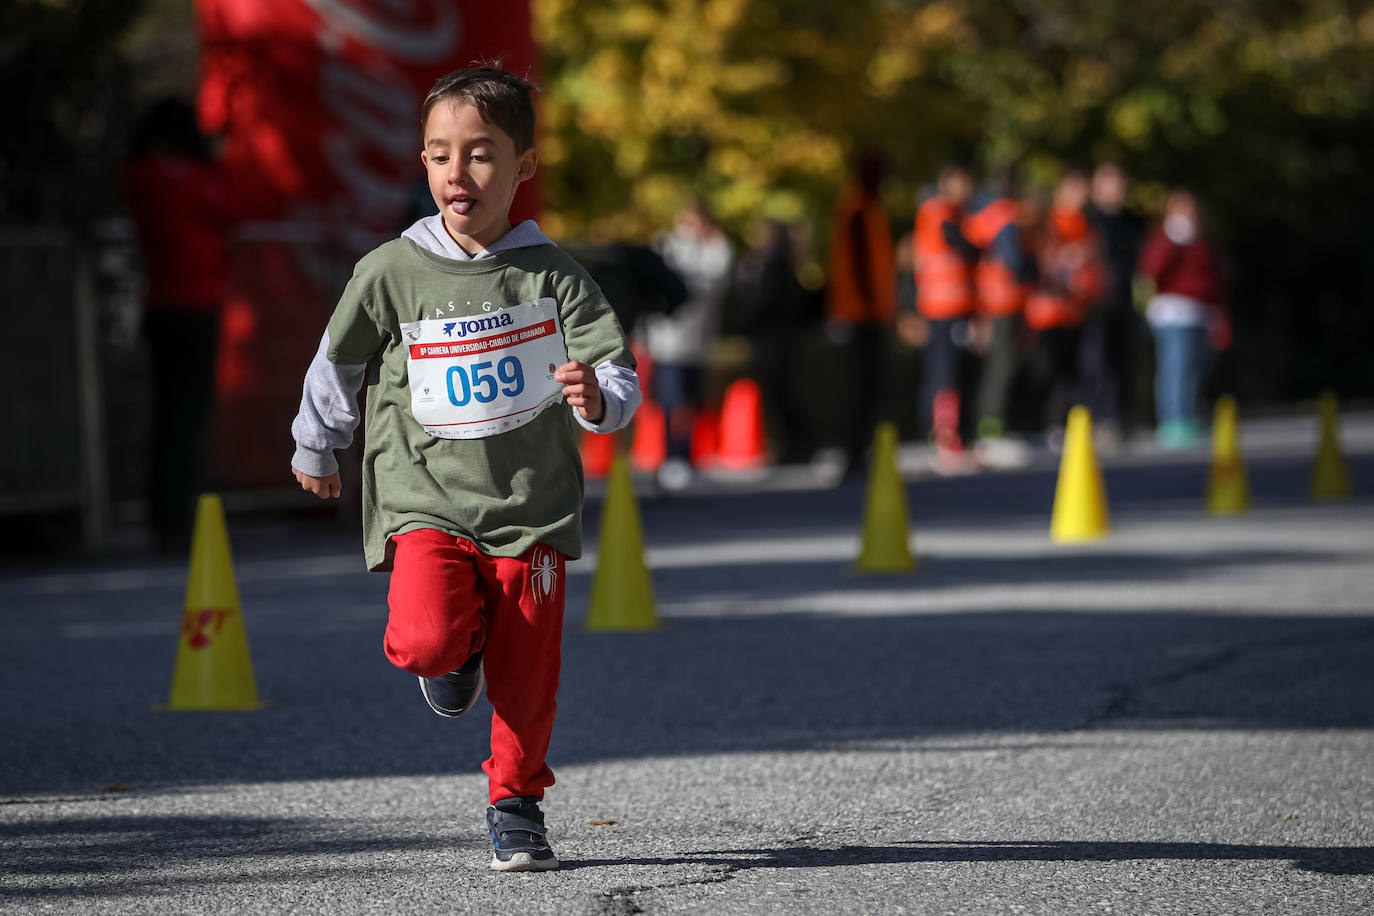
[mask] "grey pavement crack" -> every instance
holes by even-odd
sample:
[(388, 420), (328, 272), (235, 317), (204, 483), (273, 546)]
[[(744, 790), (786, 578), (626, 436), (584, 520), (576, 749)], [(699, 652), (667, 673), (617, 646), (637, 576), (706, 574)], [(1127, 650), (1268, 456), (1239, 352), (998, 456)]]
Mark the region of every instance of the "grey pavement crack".
[(659, 891), (694, 886), (700, 886), (721, 883), (730, 880), (742, 867), (726, 864), (713, 866), (712, 871), (701, 877), (656, 884), (645, 884), (610, 888), (597, 895), (598, 908), (595, 912), (609, 916), (627, 916), (644, 912), (634, 899), (636, 895), (649, 891)]
[(1142, 695), (1149, 690), (1173, 685), (1192, 677), (1214, 673), (1248, 656), (1259, 652), (1315, 646), (1334, 642), (1349, 643), (1353, 638), (1374, 639), (1374, 627), (1364, 627), (1355, 631), (1338, 634), (1326, 633), (1270, 639), (1225, 648), (1198, 659), (1133, 684), (1110, 683), (1106, 686), (1110, 696), (1102, 709), (1087, 719), (1082, 728), (1091, 729), (1131, 715), (1137, 707)]

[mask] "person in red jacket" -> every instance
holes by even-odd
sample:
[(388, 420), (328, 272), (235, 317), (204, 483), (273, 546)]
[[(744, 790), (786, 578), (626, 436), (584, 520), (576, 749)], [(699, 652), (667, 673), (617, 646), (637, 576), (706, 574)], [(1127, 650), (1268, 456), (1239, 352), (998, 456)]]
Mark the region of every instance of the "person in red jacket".
[(226, 235), (239, 213), (229, 184), (217, 168), (190, 104), (171, 98), (157, 102), (143, 115), (134, 132), (124, 177), (127, 201), (138, 240), (145, 279), (143, 329), (149, 347), (153, 390), (148, 497), (151, 527), (160, 549), (179, 550), (188, 542), (195, 494), (200, 482), (214, 390), (214, 377), (221, 316), (231, 291)]
[(936, 447), (936, 470), (956, 470), (962, 463), (962, 444), (959, 430), (961, 413), (959, 339), (969, 340), (969, 319), (974, 307), (972, 273), (979, 251), (963, 235), (964, 207), (973, 189), (972, 177), (963, 166), (946, 165), (938, 175), (936, 193), (923, 202), (916, 213), (913, 246), (917, 311), (927, 324), (921, 399), (921, 417)]
[(1052, 448), (1064, 426), (1069, 408), (1078, 395), (1080, 334), (1087, 312), (1096, 306), (1104, 293), (1106, 276), (1099, 240), (1090, 225), (1084, 209), (1088, 195), (1088, 182), (1085, 173), (1071, 169), (1061, 178), (1046, 216), (1037, 252), (1037, 281), (1025, 304), (1025, 323), (1037, 334), (1034, 368), (1044, 391), (1044, 420)]
[(1161, 448), (1182, 448), (1196, 443), (1203, 431), (1196, 405), (1213, 352), (1229, 346), (1230, 326), (1225, 307), (1222, 261), (1217, 251), (1202, 235), (1198, 204), (1191, 191), (1179, 189), (1169, 195), (1162, 224), (1152, 232), (1141, 255), (1137, 275), (1154, 287), (1146, 312), (1156, 343), (1155, 395), (1157, 420), (1156, 435)]

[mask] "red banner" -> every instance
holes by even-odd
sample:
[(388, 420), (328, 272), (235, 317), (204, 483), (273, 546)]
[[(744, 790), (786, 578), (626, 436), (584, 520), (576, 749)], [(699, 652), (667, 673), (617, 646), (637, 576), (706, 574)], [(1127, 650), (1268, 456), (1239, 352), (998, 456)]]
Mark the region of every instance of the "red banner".
[[(297, 407), (302, 374), (354, 259), (383, 239), (394, 237), (413, 219), (433, 211), (420, 160), (419, 108), (433, 81), (447, 72), (480, 61), (500, 60), (507, 69), (538, 81), (527, 0), (195, 0), (202, 47), (202, 80), (197, 104), (204, 129), (222, 136), (222, 162), (244, 201), (271, 223), (256, 223), (234, 244), (233, 257), (240, 295), (227, 310), (218, 370), (217, 472), (228, 487), (273, 486), (291, 482), (282, 468), (291, 445), (284, 438)], [(511, 213), (515, 221), (535, 215), (539, 191), (533, 180), (524, 184)]]
[[(452, 0), (196, 0), (203, 51), (199, 109), (205, 129), (225, 136), (224, 161), (246, 191), (270, 197), (280, 215), (292, 219), (345, 220), (356, 228), (387, 234), (404, 217), (415, 194), (424, 194), (418, 110), (425, 95), (439, 75), (480, 60), (500, 59), (508, 70), (535, 78), (536, 61), (527, 2), (480, 2)], [(515, 218), (532, 215), (534, 201), (528, 191)]]

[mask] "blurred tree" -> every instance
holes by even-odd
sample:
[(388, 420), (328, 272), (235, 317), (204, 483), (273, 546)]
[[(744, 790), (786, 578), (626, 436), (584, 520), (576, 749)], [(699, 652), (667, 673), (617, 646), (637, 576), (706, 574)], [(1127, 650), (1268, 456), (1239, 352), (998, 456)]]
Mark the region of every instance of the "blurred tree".
[[(893, 218), (905, 224), (914, 210), (917, 192), (945, 158), (966, 158), (984, 166), (1019, 159), (1031, 183), (1050, 184), (1063, 163), (1116, 159), (1138, 178), (1136, 202), (1153, 210), (1171, 183), (1195, 186), (1243, 268), (1236, 287), (1254, 321), (1329, 337), (1332, 331), (1374, 330), (1368, 307), (1374, 227), (1374, 175), (1360, 165), (1374, 157), (1374, 6), (1371, 2), (1247, 0), (1217, 2), (1056, 0), (852, 0), (844, 5), (787, 0), (533, 0), (536, 33), (546, 52), (542, 140), (551, 228), (585, 238), (640, 237), (668, 223), (673, 210), (689, 195), (704, 197), (737, 235), (763, 214), (823, 225), (852, 150), (875, 143), (887, 151), (896, 169), (888, 200)], [(1374, 391), (1374, 370), (1362, 368), (1354, 381), (1361, 390)], [(1341, 366), (1371, 364), (1350, 354)], [(1315, 318), (1316, 303), (1325, 301), (1326, 318)]]
[(1086, 0), (940, 0), (928, 3), (856, 0), (842, 6), (795, 0), (534, 0), (537, 36), (545, 49), (544, 140), (553, 210), (570, 229), (591, 235), (641, 232), (662, 223), (685, 194), (706, 195), (728, 222), (766, 213), (796, 218), (823, 216), (849, 153), (859, 144), (883, 144), (908, 181), (928, 180), (942, 158), (974, 155), (985, 164), (1028, 159), (1031, 178), (1047, 185), (1063, 159), (1116, 158), (1153, 183), (1143, 186), (1147, 201), (1160, 197), (1164, 183), (1188, 180), (1203, 187), (1218, 210), (1301, 220), (1305, 212), (1301, 191), (1333, 174), (1355, 179), (1374, 102), (1374, 10), (1369, 4), (1254, 2), (1210, 4), (1155, 0), (1103, 4)]

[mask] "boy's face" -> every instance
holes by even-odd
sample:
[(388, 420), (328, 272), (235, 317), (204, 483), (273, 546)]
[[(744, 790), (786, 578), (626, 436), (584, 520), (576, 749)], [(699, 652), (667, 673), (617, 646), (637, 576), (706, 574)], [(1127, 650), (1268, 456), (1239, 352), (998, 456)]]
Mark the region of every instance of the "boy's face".
[(485, 121), (473, 105), (458, 103), (439, 103), (430, 113), (425, 124), (422, 160), (427, 171), (429, 189), (449, 232), (460, 246), (470, 254), (476, 254), (506, 234), (511, 228), (508, 213), (519, 184), (533, 175), (537, 166), (537, 157), (533, 148), (517, 153), (513, 139), (498, 127)]

